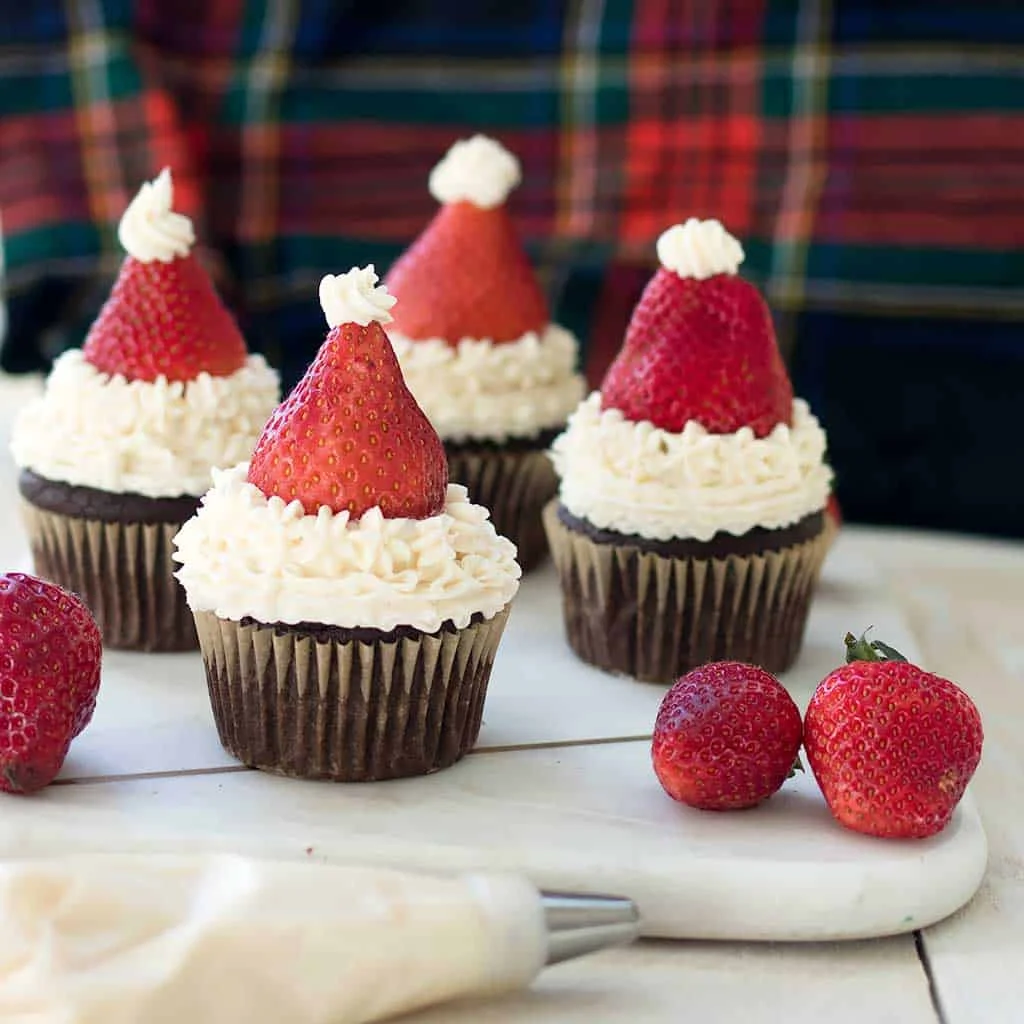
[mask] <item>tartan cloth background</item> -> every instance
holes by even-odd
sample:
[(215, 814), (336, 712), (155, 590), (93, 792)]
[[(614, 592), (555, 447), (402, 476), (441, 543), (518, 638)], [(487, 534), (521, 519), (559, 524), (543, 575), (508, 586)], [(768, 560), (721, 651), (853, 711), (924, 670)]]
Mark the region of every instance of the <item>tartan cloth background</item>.
[(116, 223), (138, 185), (168, 163), (174, 168), (178, 205), (191, 215), (253, 348), (267, 353), (293, 383), (323, 338), (315, 287), (320, 275), (374, 260), (382, 271), (434, 212), (426, 174), (454, 138), (481, 129), (501, 139), (521, 156), (525, 179), (512, 204), (560, 319), (581, 334), (589, 375), (595, 383), (617, 348), (631, 308), (654, 265), (654, 240), (663, 228), (688, 216), (717, 216), (745, 242), (745, 274), (765, 288), (797, 383), (827, 426), (843, 507), (855, 519), (1022, 534), (1018, 396), (1024, 378), (1024, 6), (1013, 0), (494, 0), (65, 0), (0, 0), (0, 197), (9, 323), (0, 363), (13, 371), (38, 368), (82, 336), (118, 269)]

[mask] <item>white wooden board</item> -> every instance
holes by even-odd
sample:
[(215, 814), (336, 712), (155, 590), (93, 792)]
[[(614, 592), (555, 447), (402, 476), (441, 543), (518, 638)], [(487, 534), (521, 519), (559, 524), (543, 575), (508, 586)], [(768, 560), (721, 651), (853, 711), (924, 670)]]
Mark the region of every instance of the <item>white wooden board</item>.
[[(662, 793), (650, 769), (647, 739), (663, 689), (611, 677), (582, 665), (563, 643), (554, 576), (549, 566), (525, 581), (496, 665), (478, 751), (453, 768), (428, 778), (361, 786), (303, 783), (240, 770), (217, 744), (198, 655), (154, 656), (108, 653), (96, 720), (75, 744), (59, 783), (37, 797), (0, 799), (0, 856), (40, 855), (75, 850), (235, 849), (262, 855), (371, 860), (438, 870), (485, 866), (523, 870), (543, 886), (623, 893), (639, 901), (649, 936), (786, 940), (847, 939), (909, 931), (941, 919), (966, 902), (981, 882), (986, 860), (985, 835), (969, 798), (943, 835), (922, 843), (891, 843), (855, 836), (833, 824), (810, 776), (798, 777), (764, 807), (734, 815), (704, 814), (675, 805)], [(784, 679), (801, 703), (840, 658), (842, 634), (874, 624), (883, 638), (915, 656), (913, 641), (897, 607), (886, 599), (875, 568), (855, 539), (843, 539), (830, 556), (802, 658)], [(27, 555), (16, 524), (12, 467), (6, 462), (0, 486), (0, 566), (28, 568)]]

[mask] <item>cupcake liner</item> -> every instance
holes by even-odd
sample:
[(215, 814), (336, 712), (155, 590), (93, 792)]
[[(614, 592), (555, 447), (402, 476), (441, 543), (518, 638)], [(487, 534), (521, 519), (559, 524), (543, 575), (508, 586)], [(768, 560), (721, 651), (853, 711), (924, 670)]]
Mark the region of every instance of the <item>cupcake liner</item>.
[(225, 620), (205, 611), (195, 615), (215, 721), (223, 747), (246, 765), (290, 776), (339, 781), (371, 781), (428, 774), (456, 763), (474, 744), (478, 738), (491, 667), (508, 615), (508, 606), (492, 618), (460, 629), (443, 629), (434, 634), (400, 633), (376, 640), (332, 638), (330, 628), (314, 630)]
[(517, 559), (524, 572), (534, 567), (544, 558), (548, 548), (541, 517), (544, 506), (557, 493), (558, 481), (545, 449), (506, 451), (495, 449), (467, 447), (448, 449), (449, 477), (451, 481), (466, 486), (472, 501), (488, 508), (498, 533), (515, 543), (518, 551)]
[(831, 540), (825, 529), (807, 541), (757, 554), (719, 558), (668, 557), (625, 544), (601, 543), (569, 528), (557, 517), (557, 500), (545, 507), (544, 522), (563, 593), (563, 612), (568, 641), (580, 659), (608, 671), (630, 675), (639, 680), (667, 684), (697, 665), (718, 660), (738, 660), (756, 664), (776, 674), (790, 667), (800, 652), (813, 590)]
[(183, 589), (173, 577), (172, 540), (182, 523), (158, 523), (112, 522), (70, 516), (42, 509), (22, 500), (22, 517), (27, 531), (36, 574), (53, 581), (79, 595), (94, 614), (106, 647), (133, 651), (166, 652), (195, 650), (199, 643)]

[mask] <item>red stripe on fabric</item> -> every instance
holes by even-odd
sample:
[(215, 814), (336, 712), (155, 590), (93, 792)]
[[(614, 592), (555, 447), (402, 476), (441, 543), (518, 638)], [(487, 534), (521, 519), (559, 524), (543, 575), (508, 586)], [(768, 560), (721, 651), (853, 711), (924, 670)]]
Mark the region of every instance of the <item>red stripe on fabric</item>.
[(859, 153), (908, 153), (920, 156), (926, 152), (940, 162), (949, 154), (985, 156), (994, 153), (1024, 153), (1024, 112), (1008, 112), (996, 114), (945, 112), (932, 116), (916, 114), (830, 116), (828, 127), (828, 143), (830, 152)]
[(585, 372), (589, 386), (594, 389), (599, 386), (608, 368), (620, 349), (626, 329), (633, 311), (651, 275), (649, 268), (620, 264), (611, 264), (607, 270), (602, 281), (600, 294), (594, 308), (591, 325), (587, 335)]

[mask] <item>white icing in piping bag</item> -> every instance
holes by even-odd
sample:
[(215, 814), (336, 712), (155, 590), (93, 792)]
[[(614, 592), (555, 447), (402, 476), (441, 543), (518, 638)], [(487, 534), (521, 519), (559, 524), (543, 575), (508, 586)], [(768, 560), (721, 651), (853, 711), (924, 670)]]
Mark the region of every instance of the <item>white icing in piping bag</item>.
[(354, 1024), (381, 1020), (458, 997), (487, 995), (528, 985), (543, 965), (635, 939), (639, 928), (635, 907), (626, 899), (541, 894), (521, 877), (508, 875), (422, 876), (378, 868), (261, 861), (228, 855), (167, 856), (89, 855), (0, 864), (0, 1020), (30, 1019), (45, 1024)]

